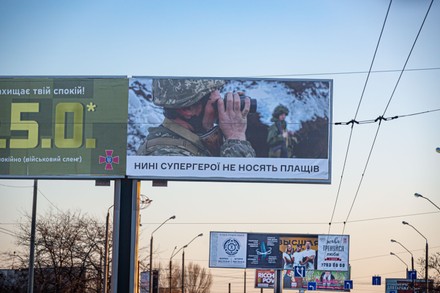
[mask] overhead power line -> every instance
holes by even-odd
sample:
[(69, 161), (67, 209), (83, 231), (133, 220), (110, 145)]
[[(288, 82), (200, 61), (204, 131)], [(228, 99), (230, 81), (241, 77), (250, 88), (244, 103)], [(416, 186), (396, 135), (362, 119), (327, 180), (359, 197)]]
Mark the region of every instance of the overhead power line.
[[(433, 4), (433, 0), (431, 2), (426, 12), (417, 34), (413, 42), (412, 46), (405, 62), (402, 69), (398, 79), (391, 94), (387, 104), (381, 116), (385, 116), (385, 114), (394, 96), (394, 94), (398, 86), (404, 71), (412, 54), (413, 50), (423, 28), (425, 22)], [(363, 182), (364, 176), (368, 167), (378, 136), (382, 120), (379, 120), (379, 123), (366, 161), (356, 192), (350, 208), (346, 218), (346, 223), (350, 216), (358, 196), (361, 187)], [(345, 230), (345, 224), (342, 233), (343, 234)]]

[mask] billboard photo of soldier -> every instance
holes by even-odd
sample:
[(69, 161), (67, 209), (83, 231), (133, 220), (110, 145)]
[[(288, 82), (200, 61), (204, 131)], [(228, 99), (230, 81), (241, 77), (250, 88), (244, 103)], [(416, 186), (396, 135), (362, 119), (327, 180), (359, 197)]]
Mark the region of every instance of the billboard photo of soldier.
[[(329, 181), (329, 168), (332, 82), (328, 80), (235, 79), (205, 78), (167, 78), (140, 77), (129, 79), (129, 94), (127, 156), (132, 160), (127, 165), (127, 174), (138, 177), (143, 173), (136, 171), (136, 167), (142, 169), (167, 167), (163, 163), (169, 163), (170, 159), (134, 159), (141, 157), (180, 157), (172, 163), (189, 162), (182, 157), (193, 157), (192, 162), (210, 163), (215, 158), (230, 158), (214, 162), (227, 162), (227, 171), (231, 163), (245, 159), (252, 164), (272, 163), (274, 159), (298, 159), (301, 164), (316, 171), (324, 171), (323, 177)], [(241, 171), (251, 171), (259, 173), (255, 168), (250, 167)], [(226, 177), (222, 174), (214, 172), (212, 177)], [(291, 174), (285, 177), (296, 179)], [(256, 177), (250, 173), (249, 178)], [(225, 169), (223, 164), (219, 169)], [(275, 161), (278, 165), (282, 161)], [(159, 163), (154, 165), (149, 162)]]

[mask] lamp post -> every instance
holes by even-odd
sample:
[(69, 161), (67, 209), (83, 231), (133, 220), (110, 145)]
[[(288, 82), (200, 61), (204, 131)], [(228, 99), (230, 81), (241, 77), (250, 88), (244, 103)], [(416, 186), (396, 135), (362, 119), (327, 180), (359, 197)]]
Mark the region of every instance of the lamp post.
[(425, 197), (419, 193), (414, 193), (414, 196), (417, 197), (423, 198), (430, 202), (432, 204), (438, 209), (440, 210), (440, 207), (438, 206), (428, 198), (426, 197)]
[(414, 261), (413, 254), (404, 246), (399, 242), (393, 239), (391, 239), (391, 242), (396, 243), (397, 243), (401, 246), (409, 253), (410, 253), (411, 257), (411, 270), (414, 271)]
[(176, 252), (175, 252), (177, 248), (177, 246), (176, 245), (171, 255), (169, 263), (169, 293), (172, 293), (172, 258), (183, 248), (181, 248)]
[(201, 233), (196, 236), (188, 243), (182, 247), (182, 281), (181, 283), (182, 291), (181, 293), (184, 293), (185, 279), (185, 264), (184, 266), (185, 253), (184, 249), (190, 245), (196, 238), (203, 236), (203, 233)]
[[(390, 255), (396, 256), (401, 262), (405, 264), (406, 268), (406, 272), (408, 272), (408, 267), (406, 263), (407, 262), (405, 262), (396, 254), (392, 252), (390, 252)], [(405, 277), (406, 279), (406, 276)]]
[(170, 220), (174, 219), (177, 217), (174, 215), (170, 217), (162, 223), (151, 233), (150, 242), (150, 258), (149, 263), (150, 261), (149, 272), (149, 292), (152, 293), (152, 271), (153, 259), (152, 255), (153, 247), (153, 236), (154, 232), (155, 232), (167, 222)]
[(428, 241), (426, 237), (422, 234), (413, 226), (407, 222), (406, 221), (402, 221), (402, 224), (407, 225), (411, 227), (420, 235), (424, 238), (426, 243), (425, 252), (425, 276), (426, 288), (426, 292), (428, 292)]

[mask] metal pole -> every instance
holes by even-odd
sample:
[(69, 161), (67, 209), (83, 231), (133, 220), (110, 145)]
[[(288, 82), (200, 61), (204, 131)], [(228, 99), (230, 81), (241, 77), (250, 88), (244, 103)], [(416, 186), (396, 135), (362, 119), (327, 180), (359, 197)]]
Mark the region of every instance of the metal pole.
[(426, 292), (429, 292), (428, 283), (428, 243), (426, 240), (426, 244), (425, 259), (425, 276), (426, 288)]
[(149, 269), (149, 293), (152, 293), (152, 260), (153, 242), (153, 235), (151, 235), (150, 242), (150, 251), (149, 260), (150, 264)]
[(105, 242), (104, 261), (104, 282), (103, 293), (107, 293), (108, 289), (108, 279), (109, 269), (108, 262), (109, 242), (108, 236), (109, 230), (109, 210), (108, 210), (106, 218), (105, 238)]
[(170, 258), (169, 267), (169, 293), (172, 293), (172, 261)]
[(231, 283), (229, 283), (228, 286), (228, 292), (231, 293)]
[(182, 280), (181, 285), (182, 289), (182, 293), (184, 293), (184, 288), (185, 284), (184, 286), (185, 280), (185, 263), (184, 265), (185, 253), (183, 248), (182, 255)]
[(38, 182), (35, 178), (34, 182), (33, 191), (33, 199), (32, 214), (31, 233), (31, 237), (29, 262), (28, 281), (28, 293), (32, 293), (33, 291), (34, 279), (34, 271), (35, 245), (36, 223), (37, 198), (38, 184)]
[(246, 269), (244, 269), (244, 293), (246, 293)]

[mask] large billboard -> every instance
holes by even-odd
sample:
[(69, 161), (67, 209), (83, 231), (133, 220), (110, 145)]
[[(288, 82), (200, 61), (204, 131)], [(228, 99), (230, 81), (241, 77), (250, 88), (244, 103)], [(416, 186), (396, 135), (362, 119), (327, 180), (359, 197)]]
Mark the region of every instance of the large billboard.
[(345, 281), (350, 280), (349, 261), (349, 235), (284, 234), (266, 233), (215, 232), (214, 232), (210, 232), (210, 243), (209, 266), (213, 268), (256, 268), (255, 283), (255, 288), (273, 288), (275, 280), (275, 270), (282, 271), (282, 280), (280, 285), (283, 289), (290, 290), (307, 289), (311, 283), (315, 284), (317, 290), (330, 291), (345, 291)]
[(231, 181), (309, 183), (331, 183), (332, 80), (317, 80), (235, 78), (153, 77), (97, 77), (0, 77), (0, 178), (127, 178), (156, 180)]
[(273, 269), (293, 270), (297, 267), (302, 267), (304, 271), (319, 271), (322, 273), (326, 271), (337, 272), (349, 272), (349, 235), (336, 235), (326, 234), (322, 235), (310, 234), (287, 234), (265, 233), (221, 232), (211, 231), (210, 234), (210, 245), (209, 266), (215, 268), (240, 268)]
[(239, 78), (230, 79), (218, 78), (190, 78), (134, 77), (129, 80), (129, 115), (127, 149), (127, 175), (135, 178), (189, 180), (295, 182), (330, 183), (332, 102), (332, 80), (259, 79)]
[(30, 78), (19, 77), (15, 78), (0, 78), (0, 178), (17, 178), (66, 177), (70, 178), (111, 177), (125, 177), (126, 148), (124, 143), (126, 139), (128, 82), (126, 78), (83, 77), (49, 78), (44, 77)]

